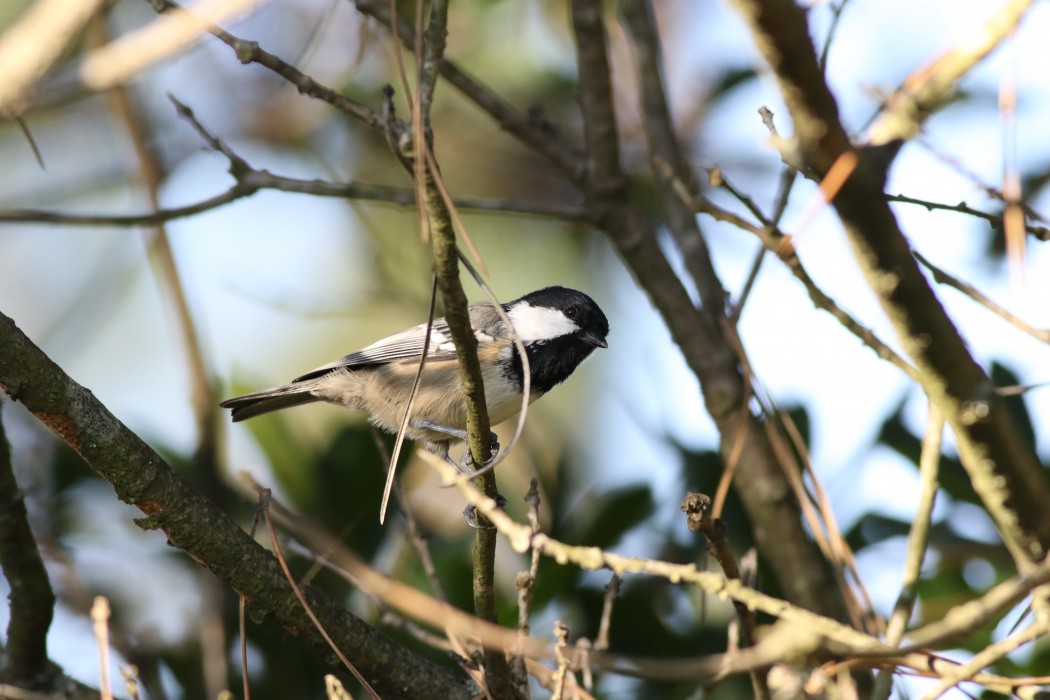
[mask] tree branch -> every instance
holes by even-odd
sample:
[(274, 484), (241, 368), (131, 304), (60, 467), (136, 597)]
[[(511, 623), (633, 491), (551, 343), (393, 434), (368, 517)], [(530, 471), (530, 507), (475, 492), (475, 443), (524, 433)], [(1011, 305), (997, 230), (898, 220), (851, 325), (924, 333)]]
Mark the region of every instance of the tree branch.
[[(923, 387), (955, 431), (962, 460), (976, 489), (1022, 571), (1043, 558), (1050, 544), (1050, 521), (1044, 516), (1050, 493), (1033, 447), (1025, 443), (987, 375), (975, 361), (922, 274), (883, 194), (885, 165), (871, 152), (862, 154), (832, 202), (853, 245), (858, 262), (907, 351), (919, 370)], [(811, 43), (804, 10), (788, 0), (734, 0), (737, 7), (749, 21), (758, 46), (774, 70), (793, 119), (801, 155), (812, 170), (823, 177), (843, 156), (855, 153), (839, 120), (837, 105), (826, 84)]]
[(967, 35), (966, 40), (943, 54), (932, 63), (911, 74), (897, 90), (885, 101), (885, 105), (868, 131), (868, 140), (874, 147), (912, 138), (917, 135), (924, 121), (944, 104), (960, 79), (989, 54), (1015, 29), (1034, 0), (1009, 0), (1001, 10), (987, 22), (981, 30)]
[(708, 247), (692, 208), (675, 194), (674, 188), (669, 186), (672, 181), (682, 182), (691, 192), (696, 190), (695, 176), (684, 157), (685, 152), (676, 135), (664, 86), (661, 47), (650, 0), (625, 0), (622, 4), (625, 24), (632, 38), (639, 83), (644, 128), (651, 159), (659, 164), (666, 164), (666, 168), (655, 167), (657, 178), (664, 180), (660, 189), (667, 226), (671, 232), (700, 297), (701, 311), (717, 323), (724, 318), (725, 292), (713, 265)]
[(720, 431), (722, 456), (728, 461), (741, 430), (748, 436), (737, 459), (739, 482), (747, 486), (736, 489), (753, 524), (759, 551), (770, 564), (789, 601), (834, 618), (842, 612), (838, 599), (826, 593), (834, 589), (820, 554), (801, 526), (801, 512), (761, 422), (746, 408), (744, 383), (736, 354), (722, 332), (718, 317), (725, 309), (697, 309), (660, 247), (651, 223), (632, 202), (620, 163), (601, 4), (598, 0), (579, 0), (573, 3), (573, 28), (578, 48), (580, 98), (588, 163), (584, 194), (591, 220), (608, 235), (626, 265), (659, 310), (689, 366), (700, 381), (706, 407)]
[[(147, 516), (136, 521), (141, 528), (163, 530), (170, 544), (180, 548), (217, 577), (247, 598), (254, 616), (272, 618), (292, 635), (324, 654), (327, 647), (299, 605), (275, 558), (238, 527), (229, 517), (172, 471), (159, 455), (115, 418), (89, 391), (72, 380), (16, 327), (12, 320), (0, 312), (0, 385), (14, 400), (19, 401), (74, 450), (102, 477), (113, 485), (120, 500), (134, 505)], [(302, 587), (309, 604), (337, 644), (383, 695), (436, 699), (469, 698), (473, 694), (462, 676), (418, 657), (350, 613), (317, 588)]]
[[(918, 205), (925, 208), (929, 211), (939, 210), (944, 211), (952, 211), (982, 219), (988, 222), (993, 229), (1000, 230), (1003, 224), (1001, 214), (996, 214), (983, 211), (971, 207), (964, 202), (953, 205), (915, 198), (900, 194), (895, 195), (886, 195), (887, 201)], [(1025, 230), (1041, 241), (1050, 241), (1050, 228), (1028, 222), (1027, 217), (1032, 215), (1026, 211), (1026, 218)]]
[(28, 521), (24, 500), (14, 476), (9, 447), (2, 420), (0, 420), (0, 567), (9, 585), (9, 609), (10, 617), (7, 630), (6, 664), (0, 666), (0, 680), (33, 689), (47, 688), (58, 674), (58, 669), (48, 658), (46, 637), (52, 620), (56, 600), (42, 559)]
[[(758, 237), (765, 249), (776, 254), (778, 259), (786, 266), (805, 288), (814, 306), (827, 312), (880, 358), (901, 369), (910, 378), (918, 384), (919, 378), (917, 370), (876, 335), (841, 307), (818, 286), (809, 275), (790, 240), (790, 236), (786, 235), (756, 207), (753, 211), (758, 217), (762, 226), (757, 226), (734, 213), (718, 206), (708, 199), (700, 198), (696, 203), (696, 210), (717, 220), (729, 223)], [(693, 196), (685, 192), (686, 197)]]
[[(459, 260), (452, 218), (437, 181), (441, 176), (433, 154), (430, 112), (439, 68), (442, 64), (447, 32), (448, 0), (431, 0), (429, 21), (419, 59), (418, 112), (422, 118), (422, 128), (414, 131), (424, 135), (424, 142), (415, 144), (415, 173), (422, 173), (428, 227), (432, 237), (432, 253), (435, 276), (445, 304), (445, 316), (456, 350), (466, 408), (469, 453), (478, 469), (490, 459), (491, 426), (486, 403), (483, 379), (477, 350), (478, 344), (470, 319), (467, 299), (459, 277)], [(479, 515), (473, 549), (473, 589), (475, 612), (481, 619), (498, 623), (495, 590), (495, 554), (497, 534), (484, 517)], [(487, 649), (484, 654), (485, 680), (488, 692), (495, 698), (507, 697), (510, 692), (510, 670), (503, 651)], [(486, 470), (475, 479), (482, 491), (494, 499), (498, 495), (494, 470)]]
[[(627, 574), (644, 574), (690, 584), (708, 593), (742, 603), (749, 608), (792, 623), (797, 632), (820, 637), (813, 646), (834, 650), (837, 655), (879, 658), (888, 658), (916, 652), (930, 660), (925, 648), (944, 645), (970, 634), (973, 630), (997, 618), (1028, 596), (1034, 590), (1050, 581), (1050, 558), (1035, 566), (1029, 572), (999, 584), (977, 598), (955, 606), (940, 619), (909, 634), (910, 645), (902, 649), (893, 648), (870, 635), (835, 620), (748, 587), (740, 579), (728, 579), (713, 572), (698, 570), (694, 563), (684, 564), (620, 555), (595, 547), (570, 545), (515, 521), (493, 501), (455, 473), (455, 469), (434, 455), (424, 454), (424, 461), (442, 477), (444, 483), (452, 484), (500, 530), (514, 551), (522, 553), (534, 549), (560, 563), (571, 563), (587, 570), (609, 569), (621, 577)], [(677, 678), (703, 678), (693, 660), (674, 660), (660, 659), (654, 665), (667, 669), (676, 668)], [(629, 673), (622, 665), (605, 663), (609, 658), (630, 659), (629, 667), (639, 668), (638, 659), (591, 651), (591, 659), (597, 667)], [(782, 655), (766, 663), (774, 663), (790, 657)], [(656, 678), (661, 676), (647, 674), (643, 677)]]
[[(134, 214), (98, 214), (54, 211), (37, 209), (0, 209), (0, 223), (42, 224), (88, 226), (127, 226), (152, 225), (193, 216), (250, 196), (261, 190), (271, 190), (322, 197), (392, 204), (407, 207), (415, 206), (415, 197), (412, 191), (401, 188), (355, 183), (341, 183), (317, 179), (306, 180), (276, 175), (265, 170), (251, 170), (237, 174), (238, 181), (224, 192), (190, 205)], [(504, 198), (458, 197), (453, 200), (458, 208), (489, 212), (526, 214), (581, 222), (586, 220), (586, 213), (582, 206), (569, 202), (530, 201)]]
[[(711, 513), (712, 500), (707, 494), (688, 492), (683, 502), (682, 511), (686, 513), (688, 530), (693, 533), (700, 532), (705, 536), (709, 544), (708, 550), (720, 564), (727, 579), (734, 580), (742, 580), (739, 566), (730, 546), (728, 536), (728, 524), (720, 518), (712, 518)], [(753, 647), (756, 643), (756, 619), (753, 611), (740, 601), (733, 601), (740, 625), (740, 648)], [(750, 674), (755, 699), (767, 700), (771, 697), (766, 677), (769, 669), (755, 669)]]
[[(582, 157), (571, 147), (558, 139), (550, 125), (522, 114), (500, 96), (483, 85), (452, 62), (442, 56), (439, 66), (440, 75), (490, 116), (505, 130), (525, 145), (544, 156), (575, 181), (582, 179), (583, 175)], [(359, 11), (378, 20), (384, 26), (391, 26), (390, 9), (392, 5), (386, 0), (353, 0)], [(414, 51), (416, 30), (412, 23), (399, 15), (394, 23), (398, 37), (407, 48)]]
[[(389, 128), (381, 114), (370, 108), (343, 95), (337, 91), (319, 83), (311, 77), (278, 57), (262, 49), (257, 42), (242, 39), (216, 26), (212, 26), (207, 30), (234, 51), (238, 60), (243, 64), (255, 63), (275, 73), (297, 88), (300, 93), (325, 102), (342, 112), (357, 119), (380, 133), (384, 133)], [(174, 8), (182, 9), (180, 5), (170, 0), (148, 0), (158, 13)], [(403, 128), (403, 124), (396, 127)]]

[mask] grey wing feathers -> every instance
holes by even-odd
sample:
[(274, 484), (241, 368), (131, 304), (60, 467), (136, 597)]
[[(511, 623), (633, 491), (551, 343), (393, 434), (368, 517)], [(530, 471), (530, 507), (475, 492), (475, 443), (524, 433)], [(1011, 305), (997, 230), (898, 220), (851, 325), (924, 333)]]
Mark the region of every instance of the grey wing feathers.
[[(292, 384), (324, 376), (334, 369), (360, 367), (404, 361), (418, 361), (424, 347), (426, 324), (421, 324), (383, 339), (362, 349), (306, 373), (294, 379)], [(455, 349), (448, 325), (443, 317), (433, 321), (428, 349), (428, 360), (443, 360), (455, 358)], [(470, 306), (472, 326), (477, 332), (493, 335), (497, 330), (492, 326), (499, 323), (499, 316), (489, 302), (478, 302)]]
[[(345, 368), (350, 369), (404, 361), (418, 361), (423, 349), (427, 324), (421, 324), (381, 340), (371, 345), (304, 374), (285, 385), (229, 399), (221, 403), (223, 407), (232, 409), (232, 420), (239, 421), (273, 411), (322, 400), (312, 393), (323, 386), (324, 378), (334, 370)], [(428, 360), (445, 360), (455, 358), (455, 349), (446, 320), (442, 318), (433, 322), (428, 350)], [(494, 337), (503, 326), (495, 309), (489, 302), (479, 302), (470, 306), (471, 323), (476, 333)]]
[[(424, 346), (426, 325), (424, 324), (390, 336), (371, 345), (313, 370), (296, 378), (293, 383), (320, 377), (336, 369), (362, 367), (371, 365), (391, 363), (404, 360), (418, 360)], [(446, 359), (454, 356), (454, 349), (448, 334), (448, 327), (442, 318), (433, 323), (428, 351), (428, 359)]]

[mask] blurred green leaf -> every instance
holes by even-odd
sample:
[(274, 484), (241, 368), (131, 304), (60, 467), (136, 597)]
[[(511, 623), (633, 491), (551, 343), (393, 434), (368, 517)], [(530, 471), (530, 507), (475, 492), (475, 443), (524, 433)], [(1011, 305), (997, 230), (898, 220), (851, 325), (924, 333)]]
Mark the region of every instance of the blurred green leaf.
[(651, 516), (655, 507), (651, 491), (648, 485), (633, 485), (610, 491), (602, 495), (602, 506), (589, 523), (585, 525), (578, 538), (578, 543), (605, 548), (613, 547), (624, 534)]
[[(877, 442), (892, 449), (912, 463), (917, 471), (921, 450), (921, 436), (916, 435), (905, 425), (903, 417), (905, 403), (903, 399), (890, 416), (883, 422), (877, 437)], [(957, 458), (942, 454), (938, 477), (941, 488), (954, 499), (980, 505), (980, 500), (974, 490), (966, 472)]]

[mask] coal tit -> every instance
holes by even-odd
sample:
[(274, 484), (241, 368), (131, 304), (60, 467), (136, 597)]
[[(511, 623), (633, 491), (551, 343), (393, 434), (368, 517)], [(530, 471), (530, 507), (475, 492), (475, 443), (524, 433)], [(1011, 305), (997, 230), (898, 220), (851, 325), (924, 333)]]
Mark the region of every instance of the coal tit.
[[(231, 409), (233, 422), (270, 412), (321, 400), (369, 414), (371, 423), (393, 434), (401, 425), (425, 343), (426, 323), (391, 336), (302, 375), (289, 384), (225, 400), (219, 405)], [(608, 320), (596, 303), (584, 293), (557, 285), (529, 293), (502, 306), (526, 349), (531, 379), (530, 401), (534, 401), (568, 378), (595, 348), (607, 348)], [(460, 371), (447, 322), (443, 318), (433, 321), (426, 363), (405, 437), (421, 442), (428, 450), (447, 458), (450, 444), (466, 439), (466, 409), (460, 382)], [(511, 334), (492, 303), (482, 302), (469, 306), (470, 322), (476, 336), (490, 422), (495, 425), (520, 412), (523, 387), (523, 365)]]

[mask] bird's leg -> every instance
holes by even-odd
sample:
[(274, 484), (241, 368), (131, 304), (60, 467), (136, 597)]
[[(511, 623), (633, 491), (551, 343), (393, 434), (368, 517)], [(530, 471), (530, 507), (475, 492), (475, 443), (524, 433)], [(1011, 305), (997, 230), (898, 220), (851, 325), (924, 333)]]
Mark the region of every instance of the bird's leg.
[(412, 418), (408, 424), (413, 428), (423, 430), (427, 430), (452, 436), (459, 440), (464, 441), (468, 440), (468, 434), (466, 430), (438, 424), (424, 419), (416, 418)]
[[(468, 442), (468, 434), (466, 430), (442, 425), (414, 417), (410, 422), (411, 427), (417, 429), (428, 430), (449, 435), (460, 441)], [(458, 465), (448, 457), (446, 448), (444, 457), (447, 461), (457, 467), (460, 471), (469, 476), (473, 476), (476, 472), (472, 467), (472, 461), (469, 448)], [(490, 431), (489, 442), (490, 455), (482, 466), (483, 467), (492, 461), (499, 452), (500, 446), (497, 435)]]
[[(455, 466), (463, 473), (470, 477), (476, 474), (474, 468), (469, 446), (458, 465), (448, 456), (448, 441), (437, 443), (427, 443), (428, 449), (443, 457), (446, 461)], [(449, 435), (456, 439), (465, 442), (469, 441), (467, 431), (460, 429), (433, 423), (424, 419), (413, 418), (409, 424), (415, 429), (422, 429)], [(477, 529), (483, 527), (479, 522), (476, 508), (469, 504), (463, 513), (465, 520), (470, 527)], [(500, 446), (496, 433), (490, 431), (489, 442), (490, 454), (482, 468), (490, 463), (499, 454)], [(503, 508), (506, 503), (506, 498), (497, 493), (496, 500), (498, 507)], [(486, 524), (486, 528), (494, 527)]]

